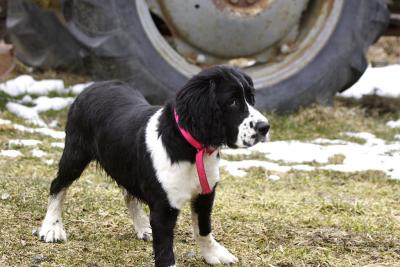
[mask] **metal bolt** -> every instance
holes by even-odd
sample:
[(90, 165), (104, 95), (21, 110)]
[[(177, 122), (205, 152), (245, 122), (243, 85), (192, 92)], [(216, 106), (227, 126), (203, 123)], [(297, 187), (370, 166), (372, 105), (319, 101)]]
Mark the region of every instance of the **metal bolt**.
[(198, 54), (196, 58), (196, 61), (199, 63), (205, 63), (206, 61), (206, 56), (203, 54)]
[(290, 47), (288, 47), (290, 46), (286, 44), (282, 44), (280, 47), (280, 51), (282, 54), (286, 54), (285, 55), (290, 53), (291, 51)]

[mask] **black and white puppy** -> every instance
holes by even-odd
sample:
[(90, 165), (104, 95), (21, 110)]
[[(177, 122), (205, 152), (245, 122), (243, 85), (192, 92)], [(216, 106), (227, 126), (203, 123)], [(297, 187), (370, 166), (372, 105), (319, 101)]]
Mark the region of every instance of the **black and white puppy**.
[[(96, 83), (83, 91), (76, 99), (70, 108), (66, 128), (65, 146), (60, 162), (57, 176), (51, 183), (47, 212), (39, 232), (39, 237), (46, 242), (64, 242), (67, 238), (62, 222), (62, 205), (68, 188), (81, 174), (90, 161), (97, 161), (124, 191), (124, 198), (138, 238), (148, 240), (153, 239), (153, 244), (156, 266), (175, 266), (173, 247), (174, 229), (179, 212), (187, 201), (191, 201), (194, 235), (200, 247), (201, 253), (207, 263), (214, 264), (231, 264), (239, 260), (214, 239), (211, 230), (211, 213), (217, 184), (220, 178), (218, 165), (219, 159), (219, 148), (226, 145), (231, 148), (248, 147), (265, 140), (269, 127), (267, 119), (254, 108), (254, 90), (251, 78), (236, 68), (225, 66), (215, 66), (202, 71), (187, 82), (172, 101), (163, 107), (151, 106), (140, 93), (119, 82), (106, 82)], [(187, 131), (205, 147), (214, 149), (214, 153), (204, 155), (204, 163), (209, 185), (215, 190), (208, 194), (202, 194), (195, 162), (196, 149), (182, 136), (174, 116), (174, 111), (179, 117), (179, 126)], [(150, 220), (143, 209), (142, 203), (148, 204), (150, 211)]]

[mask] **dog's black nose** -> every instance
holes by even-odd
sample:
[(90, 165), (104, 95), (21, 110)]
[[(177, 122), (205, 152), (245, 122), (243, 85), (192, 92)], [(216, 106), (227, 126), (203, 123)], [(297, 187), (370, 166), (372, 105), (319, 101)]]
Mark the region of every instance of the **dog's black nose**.
[(260, 121), (256, 123), (255, 128), (255, 129), (257, 133), (258, 134), (262, 136), (266, 136), (267, 132), (268, 133), (270, 126), (268, 123), (261, 121)]

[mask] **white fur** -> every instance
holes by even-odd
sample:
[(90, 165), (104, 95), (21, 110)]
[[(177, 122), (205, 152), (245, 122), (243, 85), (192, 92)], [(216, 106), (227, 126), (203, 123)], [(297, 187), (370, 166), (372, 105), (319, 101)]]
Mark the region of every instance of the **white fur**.
[(136, 198), (130, 194), (124, 189), (124, 198), (126, 205), (128, 209), (128, 212), (133, 222), (134, 229), (136, 233), (138, 239), (146, 240), (147, 241), (151, 241), (152, 239), (152, 230), (150, 225), (149, 218), (146, 214), (143, 209), (143, 204)]
[(47, 212), (45, 218), (39, 231), (39, 237), (46, 242), (58, 242), (67, 240), (67, 236), (63, 226), (61, 217), (62, 211), (62, 206), (65, 198), (66, 192), (66, 188), (54, 196), (49, 196)]
[[(167, 195), (170, 205), (177, 209), (181, 209), (186, 202), (190, 200), (195, 196), (201, 193), (201, 188), (197, 172), (196, 165), (189, 162), (181, 162), (172, 164), (169, 158), (161, 139), (158, 135), (157, 131), (159, 123), (159, 119), (163, 109), (159, 109), (149, 120), (146, 130), (146, 143), (148, 151), (152, 158), (152, 162), (158, 179)], [(204, 163), (210, 188), (213, 188), (220, 178), (218, 164), (220, 159), (217, 157), (218, 151), (216, 151), (210, 155), (206, 154), (204, 157)]]
[(228, 264), (237, 263), (238, 261), (237, 257), (236, 257), (232, 254), (223, 246), (218, 243), (213, 237), (211, 233), (209, 235), (205, 236), (197, 236), (197, 238), (196, 239), (200, 247), (200, 251), (206, 262), (210, 264)]
[(250, 105), (246, 102), (249, 112), (249, 113), (248, 117), (244, 119), (242, 123), (239, 126), (239, 130), (237, 138), (235, 145), (238, 147), (247, 147), (255, 144), (256, 139), (254, 137), (257, 133), (255, 127), (256, 123), (259, 122), (263, 122), (268, 123), (268, 121), (266, 117), (262, 115), (259, 111), (255, 109)]
[(238, 259), (232, 254), (223, 246), (218, 243), (213, 237), (211, 233), (206, 236), (200, 236), (199, 232), (198, 221), (198, 215), (192, 208), (192, 218), (193, 234), (195, 239), (199, 245), (201, 254), (208, 264), (226, 264), (237, 263)]

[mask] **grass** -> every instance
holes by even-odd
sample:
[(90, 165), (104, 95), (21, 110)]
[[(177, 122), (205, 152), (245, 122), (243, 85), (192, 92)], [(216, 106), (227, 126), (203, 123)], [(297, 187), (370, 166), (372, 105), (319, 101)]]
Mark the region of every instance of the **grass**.
[[(320, 171), (308, 172), (294, 171), (280, 175), (281, 179), (274, 182), (266, 178), (270, 173), (258, 168), (252, 168), (246, 177), (234, 177), (222, 171), (222, 180), (218, 189), (213, 218), (214, 235), (240, 259), (238, 266), (360, 266), (371, 264), (378, 266), (400, 266), (400, 182), (388, 179), (380, 172), (341, 173), (330, 171)], [(24, 157), (16, 159), (0, 158), (0, 196), (4, 196), (0, 201), (0, 266), (152, 266), (152, 243), (136, 240), (123, 201), (121, 192), (115, 184), (93, 165), (89, 166), (80, 179), (71, 188), (68, 194), (63, 217), (69, 240), (61, 244), (48, 244), (38, 241), (31, 231), (39, 226), (45, 213), (49, 184), (57, 172), (56, 165), (46, 165), (43, 159), (31, 157), (30, 148), (20, 147)], [(313, 106), (287, 116), (269, 115), (273, 131), (272, 140), (308, 140), (320, 137), (329, 138), (345, 138), (339, 134), (345, 131), (368, 131), (390, 142), (400, 131), (388, 128), (385, 124), (389, 118), (399, 118), (400, 113), (372, 115), (355, 103), (350, 105), (338, 100), (333, 107)], [(176, 229), (175, 246), (177, 261), (180, 266), (207, 266), (201, 258), (192, 237), (189, 210), (187, 206), (182, 212)], [(38, 147), (47, 152), (45, 159), (59, 160), (62, 150), (50, 147), (50, 143), (58, 140), (33, 134), (17, 132), (7, 127), (0, 127), (0, 149), (9, 149), (8, 139), (27, 138), (39, 139), (44, 142)], [(60, 130), (65, 123), (66, 110), (59, 112), (50, 112), (43, 115), (45, 121), (60, 120)], [(3, 110), (0, 117), (20, 123), (25, 123)], [(331, 162), (340, 162), (344, 159), (338, 154)], [(251, 157), (262, 159), (261, 155), (255, 154)]]
[[(335, 105), (331, 107), (315, 106), (303, 109), (297, 113), (283, 116), (279, 115), (269, 114), (269, 118), (272, 124), (272, 138), (275, 140), (308, 140), (321, 137), (328, 138), (338, 138), (350, 141), (360, 142), (360, 140), (349, 137), (340, 136), (340, 133), (350, 131), (364, 131), (372, 133), (378, 137), (388, 140), (393, 140), (394, 136), (399, 131), (390, 129), (386, 126), (386, 122), (391, 119), (398, 118), (400, 112), (400, 108), (394, 111), (376, 116), (369, 115), (374, 113), (374, 108), (362, 108), (357, 101), (351, 103), (347, 100), (337, 98)], [(381, 97), (375, 97), (376, 101), (380, 101)]]

